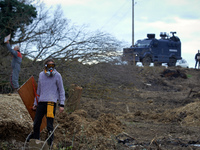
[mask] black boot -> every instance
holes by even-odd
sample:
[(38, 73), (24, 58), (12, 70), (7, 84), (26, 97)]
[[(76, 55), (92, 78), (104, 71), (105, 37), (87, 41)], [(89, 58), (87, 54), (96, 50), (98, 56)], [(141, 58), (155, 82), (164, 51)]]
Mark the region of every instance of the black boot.
[[(53, 139), (54, 139), (54, 134), (52, 133), (52, 131), (48, 131), (48, 137), (47, 138), (50, 138), (47, 140), (47, 142), (49, 146), (52, 146), (53, 143)], [(51, 134), (52, 134), (52, 135)], [(51, 135), (51, 136), (50, 136)]]

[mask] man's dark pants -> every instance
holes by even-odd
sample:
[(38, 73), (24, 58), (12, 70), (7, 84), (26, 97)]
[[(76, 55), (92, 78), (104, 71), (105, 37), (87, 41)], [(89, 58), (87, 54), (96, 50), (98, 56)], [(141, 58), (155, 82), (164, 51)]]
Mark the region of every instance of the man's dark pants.
[[(199, 65), (200, 61), (198, 60), (196, 60), (195, 67), (196, 70), (197, 64)], [(198, 67), (199, 67), (199, 66), (198, 65)]]
[[(47, 102), (39, 102), (36, 110), (36, 113), (34, 121), (34, 126), (33, 130), (34, 128), (33, 138), (35, 139), (39, 139), (40, 137), (40, 125), (41, 127), (42, 120), (45, 114), (46, 116), (47, 112)], [(54, 118), (51, 118), (47, 117), (47, 129), (49, 133), (53, 131), (53, 126)], [(54, 103), (54, 108), (53, 113), (55, 117), (56, 106), (56, 103)], [(53, 133), (50, 139), (51, 142), (50, 143), (53, 141), (54, 134), (53, 136)]]

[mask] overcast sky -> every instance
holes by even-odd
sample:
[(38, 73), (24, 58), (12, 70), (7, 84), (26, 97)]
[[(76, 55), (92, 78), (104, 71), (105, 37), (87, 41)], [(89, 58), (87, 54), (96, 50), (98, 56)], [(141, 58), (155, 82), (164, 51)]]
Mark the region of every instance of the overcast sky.
[[(134, 8), (135, 27), (134, 29), (135, 33), (134, 40), (142, 39), (146, 38), (147, 33), (156, 33), (156, 38), (160, 38), (159, 36), (160, 32), (165, 32), (169, 33), (172, 31), (176, 31), (177, 35), (180, 39), (182, 43), (182, 57), (188, 61), (190, 67), (194, 67), (195, 62), (194, 57), (200, 47), (200, 0), (134, 0), (135, 3)], [(74, 23), (78, 25), (88, 25), (92, 31), (99, 30), (110, 33), (114, 36), (119, 40), (125, 41), (129, 43), (127, 46), (130, 46), (132, 41), (132, 0), (43, 0), (47, 6), (61, 5), (65, 16), (69, 19)]]

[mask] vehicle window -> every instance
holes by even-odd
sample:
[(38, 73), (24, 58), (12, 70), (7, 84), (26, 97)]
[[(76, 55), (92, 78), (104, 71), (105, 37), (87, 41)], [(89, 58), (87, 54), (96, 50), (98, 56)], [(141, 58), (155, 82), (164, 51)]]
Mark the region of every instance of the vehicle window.
[(149, 46), (151, 42), (151, 40), (141, 40), (143, 41), (138, 41), (137, 45), (135, 46), (140, 47), (149, 47)]

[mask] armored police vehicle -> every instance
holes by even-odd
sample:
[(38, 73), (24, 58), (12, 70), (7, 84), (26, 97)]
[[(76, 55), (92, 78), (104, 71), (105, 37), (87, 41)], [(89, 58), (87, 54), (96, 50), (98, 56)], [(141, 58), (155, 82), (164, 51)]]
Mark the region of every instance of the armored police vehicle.
[(182, 59), (181, 54), (181, 43), (180, 39), (176, 36), (175, 37), (176, 32), (169, 32), (173, 35), (170, 37), (164, 32), (161, 32), (160, 35), (161, 38), (160, 39), (156, 39), (155, 36), (155, 34), (147, 34), (147, 38), (143, 40), (138, 40), (135, 45), (130, 47), (131, 48), (124, 48), (123, 51), (123, 60), (125, 60), (132, 64), (136, 64), (138, 62), (142, 62), (143, 66), (148, 66), (151, 64), (149, 63), (154, 63), (154, 66), (158, 66), (162, 64), (163, 63), (167, 63), (168, 66), (175, 66), (177, 61), (178, 60)]

